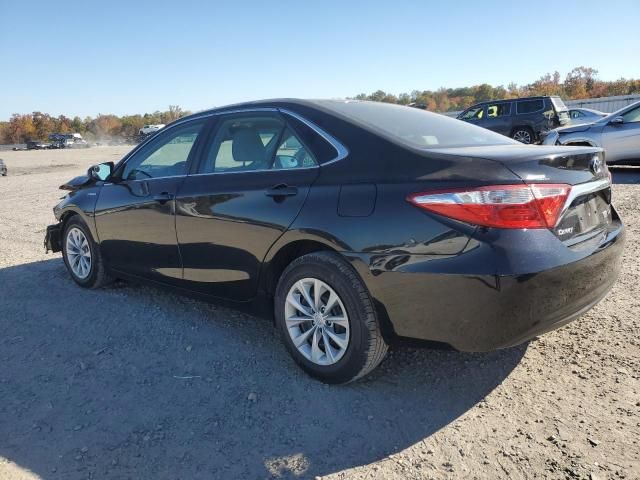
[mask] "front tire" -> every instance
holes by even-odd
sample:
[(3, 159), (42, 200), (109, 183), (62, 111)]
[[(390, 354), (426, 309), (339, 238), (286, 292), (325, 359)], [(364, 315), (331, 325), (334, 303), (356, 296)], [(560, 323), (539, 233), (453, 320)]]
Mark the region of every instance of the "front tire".
[(277, 287), (275, 297), (275, 310), (276, 322), (284, 343), (295, 361), (310, 375), (327, 383), (347, 383), (358, 379), (369, 373), (383, 360), (388, 348), (382, 336), (372, 300), (365, 286), (352, 267), (337, 254), (330, 252), (315, 252), (296, 259), (284, 270)]
[(65, 224), (62, 242), (62, 248), (63, 258), (68, 271), (75, 282), (81, 287), (93, 289), (98, 288), (110, 282), (111, 279), (105, 270), (103, 260), (98, 246), (95, 242), (86, 224), (79, 216), (75, 215), (69, 220)]

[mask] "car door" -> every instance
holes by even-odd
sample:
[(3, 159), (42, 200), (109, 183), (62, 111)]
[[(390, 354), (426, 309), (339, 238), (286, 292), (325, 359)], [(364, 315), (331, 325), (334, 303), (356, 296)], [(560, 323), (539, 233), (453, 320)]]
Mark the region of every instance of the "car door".
[(101, 189), (95, 211), (95, 220), (102, 253), (109, 266), (115, 270), (155, 280), (173, 282), (182, 278), (182, 265), (175, 232), (175, 195), (180, 184), (184, 181), (195, 146), (207, 119), (197, 119), (184, 122), (168, 128), (134, 152), (119, 165), (111, 179)]
[(499, 103), (491, 103), (486, 106), (485, 117), (483, 121), (484, 122), (479, 125), (496, 132), (508, 136), (511, 132), (511, 102), (501, 102)]
[(176, 228), (184, 269), (184, 283), (187, 288), (210, 295), (237, 301), (249, 300), (255, 296), (261, 264), (270, 246), (286, 231), (298, 214), (318, 173), (318, 164), (315, 157), (281, 115), (274, 110), (221, 115), (204, 151), (197, 172), (188, 176), (179, 191), (176, 202)]
[(608, 163), (624, 161), (640, 160), (640, 105), (635, 108), (621, 115), (624, 123), (610, 123), (604, 127), (602, 135), (602, 145), (606, 153), (606, 159)]

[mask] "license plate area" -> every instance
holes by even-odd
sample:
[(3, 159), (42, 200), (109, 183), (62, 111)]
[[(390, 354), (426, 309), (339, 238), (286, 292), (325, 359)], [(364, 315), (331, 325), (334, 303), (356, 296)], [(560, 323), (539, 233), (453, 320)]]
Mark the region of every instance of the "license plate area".
[(610, 198), (610, 189), (603, 190), (584, 195), (575, 199), (567, 210), (554, 230), (557, 237), (564, 241), (596, 231), (607, 229), (610, 225), (612, 221)]

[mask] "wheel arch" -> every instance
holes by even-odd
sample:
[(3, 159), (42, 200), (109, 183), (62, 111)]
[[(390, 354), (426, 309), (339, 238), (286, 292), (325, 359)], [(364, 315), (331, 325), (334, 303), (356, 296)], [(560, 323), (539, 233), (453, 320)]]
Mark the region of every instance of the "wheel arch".
[(593, 142), (587, 139), (578, 138), (576, 139), (572, 139), (566, 142), (562, 142), (563, 147), (564, 146), (580, 146), (597, 147), (597, 145)]
[(281, 244), (273, 246), (268, 253), (263, 265), (260, 277), (260, 287), (263, 292), (272, 297), (274, 294), (279, 280), (282, 274), (288, 265), (296, 259), (304, 255), (315, 252), (322, 251), (339, 252), (336, 248), (328, 244), (322, 240), (311, 238), (300, 238)]
[(87, 226), (95, 242), (99, 244), (99, 239), (93, 215), (89, 214), (77, 205), (72, 204), (70, 205), (64, 205), (61, 210), (55, 212), (61, 226), (61, 234), (64, 229), (65, 224), (73, 217), (78, 216), (82, 219)]
[(530, 131), (534, 136), (535, 138), (536, 134), (535, 129), (532, 125), (525, 123), (521, 123), (512, 127), (510, 134), (511, 138), (515, 132), (519, 129), (525, 129)]
[(291, 231), (289, 233), (298, 235), (289, 241), (283, 240), (286, 235), (281, 238), (269, 251), (263, 263), (260, 278), (260, 289), (269, 300), (269, 308), (273, 311), (273, 299), (278, 282), (287, 266), (296, 259), (307, 254), (320, 251), (333, 252), (341, 256), (349, 264), (363, 283), (373, 301), (383, 337), (388, 341), (396, 338), (395, 330), (384, 306), (371, 291), (366, 278), (368, 267), (359, 259), (359, 255), (350, 255), (346, 249), (341, 247), (339, 243), (332, 239)]

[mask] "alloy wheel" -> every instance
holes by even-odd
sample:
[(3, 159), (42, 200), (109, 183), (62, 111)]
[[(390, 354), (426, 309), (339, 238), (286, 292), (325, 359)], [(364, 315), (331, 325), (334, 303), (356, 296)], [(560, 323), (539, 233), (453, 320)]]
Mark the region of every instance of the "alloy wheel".
[(83, 279), (87, 278), (91, 271), (91, 252), (88, 240), (83, 232), (79, 228), (73, 227), (68, 231), (66, 239), (66, 252), (67, 262), (73, 272), (78, 278)]
[(294, 345), (301, 354), (310, 361), (318, 365), (332, 365), (339, 361), (344, 355), (349, 345), (350, 331), (348, 315), (341, 299), (331, 286), (317, 278), (305, 278), (294, 283), (287, 294), (284, 312), (287, 331)]
[(531, 140), (531, 135), (529, 131), (525, 130), (519, 130), (514, 133), (513, 138), (515, 140), (520, 142), (524, 144), (530, 144), (532, 139)]

